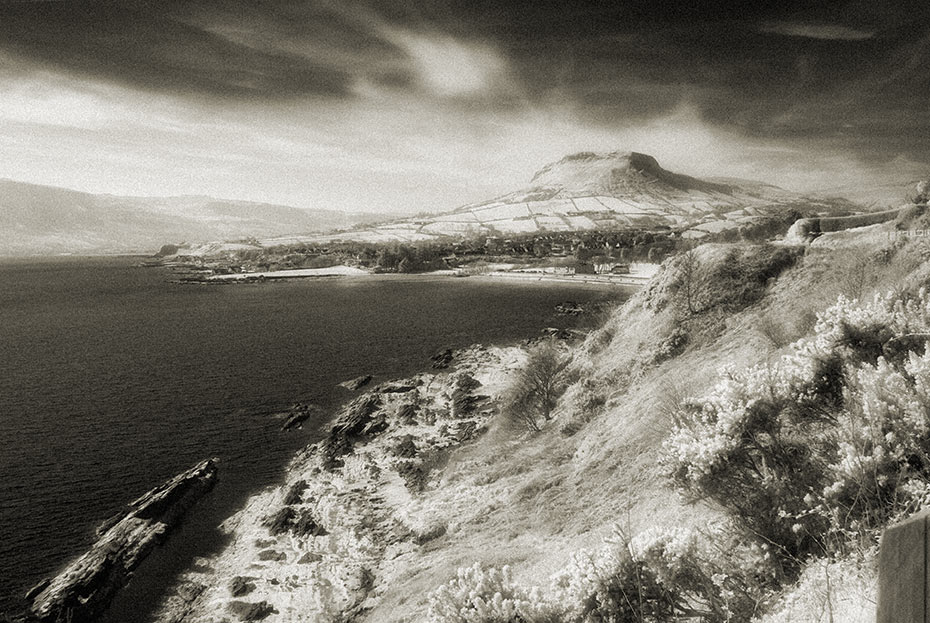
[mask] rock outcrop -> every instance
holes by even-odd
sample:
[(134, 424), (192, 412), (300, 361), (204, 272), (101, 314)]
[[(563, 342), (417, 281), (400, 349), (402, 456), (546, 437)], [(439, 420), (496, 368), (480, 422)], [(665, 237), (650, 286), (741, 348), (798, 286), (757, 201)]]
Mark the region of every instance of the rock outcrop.
[(370, 375), (364, 375), (339, 383), (339, 385), (351, 391), (356, 391), (371, 382), (373, 377)]
[(27, 594), (31, 602), (28, 613), (29, 619), (42, 622), (65, 621), (76, 623), (93, 621), (105, 609), (116, 592), (130, 580), (133, 571), (181, 518), (188, 509), (214, 485), (217, 473), (216, 459), (208, 459), (179, 474), (130, 503), (128, 511), (99, 534), (99, 539), (86, 553), (72, 562), (55, 578), (43, 581)]

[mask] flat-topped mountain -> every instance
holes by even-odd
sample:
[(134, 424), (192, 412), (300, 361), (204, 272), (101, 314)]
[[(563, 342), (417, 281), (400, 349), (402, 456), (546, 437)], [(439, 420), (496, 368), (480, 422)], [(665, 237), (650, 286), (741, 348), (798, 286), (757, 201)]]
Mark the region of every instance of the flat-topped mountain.
[(654, 157), (636, 152), (614, 152), (603, 156), (588, 151), (567, 156), (558, 162), (547, 165), (535, 174), (531, 182), (534, 188), (563, 195), (601, 195), (642, 194), (657, 196), (693, 191), (727, 193), (731, 191), (730, 186), (703, 181), (689, 176), (668, 172), (660, 166)]
[(807, 214), (829, 214), (855, 212), (859, 207), (844, 199), (806, 196), (760, 182), (726, 178), (700, 179), (666, 170), (651, 156), (635, 152), (613, 152), (605, 154), (583, 152), (567, 156), (538, 170), (526, 188), (481, 203), (465, 206), (449, 212), (397, 220), (372, 227), (308, 238), (293, 238), (262, 241), (266, 245), (300, 242), (322, 242), (339, 240), (375, 242), (413, 242), (452, 236), (486, 235), (503, 237), (551, 231), (580, 231), (600, 229), (648, 228), (670, 227), (690, 230), (689, 235), (695, 237), (734, 228), (762, 217), (783, 214), (790, 209), (798, 209)]
[(251, 202), (225, 200), (204, 196), (157, 197), (126, 197), (93, 194), (60, 188), (0, 179), (0, 256), (73, 253), (82, 254), (153, 252), (167, 242), (198, 242), (256, 237), (266, 237), (298, 232), (324, 231), (348, 227), (365, 220), (374, 220), (372, 215), (349, 214), (330, 210), (306, 210), (285, 206)]

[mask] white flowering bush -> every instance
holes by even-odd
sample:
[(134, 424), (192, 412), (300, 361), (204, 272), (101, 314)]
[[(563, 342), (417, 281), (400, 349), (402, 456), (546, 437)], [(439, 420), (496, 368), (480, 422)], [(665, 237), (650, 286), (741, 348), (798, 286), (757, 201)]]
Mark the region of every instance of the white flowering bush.
[(537, 588), (526, 589), (514, 583), (508, 567), (484, 569), (477, 563), (471, 567), (459, 569), (455, 578), (432, 593), (429, 598), (428, 620), (433, 623), (554, 623), (560, 620), (556, 615), (552, 605), (546, 602)]
[(730, 512), (748, 532), (771, 546), (784, 572), (797, 573), (806, 557), (832, 553), (854, 538), (875, 539), (880, 529), (891, 519), (919, 508), (929, 496), (930, 462), (930, 358), (925, 345), (930, 336), (930, 299), (922, 289), (916, 296), (882, 295), (865, 304), (843, 298), (818, 317), (813, 336), (793, 344), (793, 352), (773, 366), (756, 366), (743, 371), (726, 370), (710, 394), (684, 407), (665, 447), (664, 463), (675, 481), (697, 496), (712, 500)]
[(734, 545), (724, 551), (716, 548), (711, 538), (693, 531), (673, 528), (648, 530), (629, 540), (619, 533), (596, 553), (582, 552), (574, 556), (569, 566), (554, 577), (550, 595), (562, 606), (562, 620), (580, 623), (660, 622), (687, 619), (709, 623), (747, 621), (757, 612), (767, 581), (761, 551)]

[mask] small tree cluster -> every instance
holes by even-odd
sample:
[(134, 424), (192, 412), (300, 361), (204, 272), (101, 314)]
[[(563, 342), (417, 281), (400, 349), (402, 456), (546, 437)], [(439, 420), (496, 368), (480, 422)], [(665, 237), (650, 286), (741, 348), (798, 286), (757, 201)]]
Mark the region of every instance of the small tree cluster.
[(731, 248), (722, 259), (709, 263), (703, 262), (699, 249), (691, 248), (680, 255), (675, 265), (678, 273), (676, 288), (683, 311), (690, 315), (701, 314), (716, 308), (731, 312), (740, 310), (758, 301), (764, 294), (769, 282), (795, 263), (802, 253), (799, 249), (768, 244), (755, 244)]
[(546, 340), (531, 350), (524, 366), (516, 372), (510, 386), (502, 398), (502, 411), (513, 420), (522, 424), (532, 431), (540, 431), (543, 425), (550, 420), (559, 398), (568, 386), (569, 381), (568, 368), (573, 358), (552, 340)]

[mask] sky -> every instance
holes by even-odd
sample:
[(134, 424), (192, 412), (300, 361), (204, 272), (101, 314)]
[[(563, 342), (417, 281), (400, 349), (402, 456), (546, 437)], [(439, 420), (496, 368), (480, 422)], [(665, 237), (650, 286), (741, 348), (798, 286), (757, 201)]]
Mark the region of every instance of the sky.
[(391, 214), (447, 210), (520, 188), (544, 165), (576, 151), (638, 151), (654, 155), (665, 168), (692, 175), (752, 178), (799, 190), (826, 190), (908, 183), (930, 176), (930, 8), (926, 1), (714, 2), (683, 1), (415, 0), (0, 0), (0, 177), (99, 193), (149, 195), (201, 194), (298, 206)]

